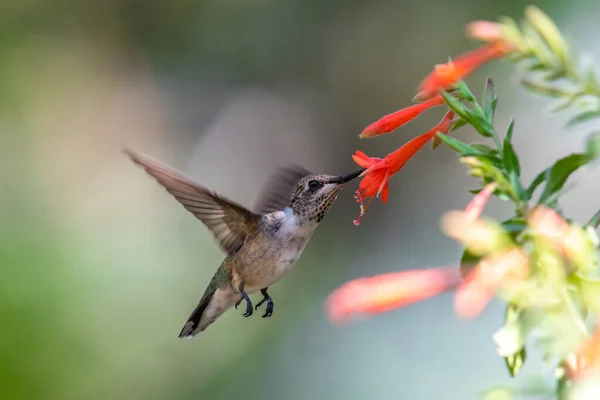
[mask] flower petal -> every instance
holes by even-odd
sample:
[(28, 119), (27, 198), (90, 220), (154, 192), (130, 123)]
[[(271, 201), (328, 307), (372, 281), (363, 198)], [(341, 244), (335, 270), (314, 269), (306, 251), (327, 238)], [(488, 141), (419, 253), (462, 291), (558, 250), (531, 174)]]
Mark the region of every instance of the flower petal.
[(434, 136), (440, 131), (447, 133), (450, 127), (452, 118), (454, 117), (454, 113), (452, 111), (448, 111), (437, 125), (427, 132), (426, 132), (411, 140), (397, 150), (385, 157), (391, 165), (391, 170), (392, 174), (397, 172)]
[(458, 268), (454, 267), (422, 270), (415, 270), (392, 273), (354, 280), (347, 283), (333, 292), (326, 301), (326, 311), (331, 321), (338, 322), (344, 322), (356, 315), (365, 314), (377, 314), (414, 303), (434, 296), (457, 287), (461, 280)]
[(466, 53), (460, 55), (450, 62), (436, 66), (433, 72), (428, 75), (421, 83), (419, 87), (419, 99), (429, 98), (436, 95), (442, 90), (446, 90), (450, 88), (456, 83), (463, 79), (484, 64), (498, 58), (500, 58), (509, 53), (513, 47), (508, 42), (501, 41), (497, 42), (493, 42)]
[(471, 201), (467, 206), (465, 210), (465, 213), (468, 218), (472, 220), (476, 220), (481, 214), (486, 204), (496, 187), (496, 183), (494, 182), (485, 186), (483, 190), (478, 193)]
[(594, 367), (600, 367), (600, 327), (598, 327), (593, 335), (583, 342), (575, 352), (566, 358), (569, 375), (575, 378), (583, 378), (589, 370)]
[(427, 132), (411, 140), (395, 151), (389, 154), (383, 159), (368, 156), (364, 153), (357, 150), (353, 156), (354, 161), (360, 166), (367, 169), (361, 174), (362, 178), (355, 196), (357, 202), (361, 203), (361, 212), (360, 217), (354, 221), (356, 226), (359, 224), (366, 208), (362, 204), (367, 197), (379, 196), (384, 203), (388, 202), (389, 192), (389, 179), (396, 173), (439, 131), (447, 133), (451, 127), (454, 114), (452, 111), (448, 111), (437, 125)]
[(529, 257), (519, 248), (515, 248), (496, 256), (487, 257), (480, 261), (480, 262), (471, 274), (469, 274), (458, 290), (455, 299), (455, 310), (458, 315), (463, 318), (475, 318), (481, 313), (493, 298), (497, 289), (501, 287), (508, 287), (526, 279), (529, 271)]
[(480, 276), (481, 274), (481, 269), (475, 269), (472, 273), (467, 276), (463, 284), (457, 291), (454, 306), (456, 314), (461, 318), (470, 319), (477, 317), (485, 308), (493, 298), (495, 294), (496, 288), (482, 284)]
[(372, 158), (367, 155), (363, 152), (359, 150), (357, 150), (353, 156), (352, 154), (352, 157), (355, 163), (364, 168), (369, 168), (373, 166), (377, 161), (382, 160), (379, 158)]
[(369, 138), (389, 133), (414, 119), (427, 109), (444, 104), (442, 97), (438, 95), (421, 103), (416, 104), (387, 115), (366, 127), (359, 136), (361, 138)]
[(486, 42), (491, 42), (504, 40), (504, 32), (503, 28), (501, 24), (489, 21), (481, 20), (472, 22), (467, 25), (467, 31), (470, 36), (476, 39)]
[(381, 200), (383, 203), (387, 203), (389, 195), (389, 186), (388, 182), (386, 182), (381, 192)]

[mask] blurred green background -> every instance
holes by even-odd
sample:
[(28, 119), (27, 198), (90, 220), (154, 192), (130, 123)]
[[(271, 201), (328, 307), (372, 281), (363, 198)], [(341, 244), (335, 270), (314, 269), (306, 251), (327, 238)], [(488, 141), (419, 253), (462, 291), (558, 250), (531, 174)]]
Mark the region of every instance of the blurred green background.
[[(501, 324), (504, 309), (496, 303), (476, 322), (463, 322), (453, 316), (451, 294), (341, 328), (329, 325), (322, 308), (327, 295), (346, 280), (382, 272), (454, 264), (461, 249), (439, 231), (439, 218), (446, 210), (465, 207), (473, 184), (452, 152), (444, 147), (418, 154), (391, 183), (389, 204), (373, 203), (359, 228), (351, 224), (359, 211), (352, 197), (355, 184), (348, 187), (314, 236), (296, 268), (269, 291), (277, 303), (273, 319), (246, 318), (231, 310), (192, 342), (175, 339), (223, 256), (206, 229), (119, 151), (124, 146), (134, 147), (185, 171), (229, 198), (251, 207), (267, 177), (276, 167), (294, 162), (319, 172), (341, 174), (354, 168), (350, 155), (358, 148), (372, 155), (384, 155), (437, 122), (444, 110), (432, 111), (393, 134), (374, 140), (358, 140), (358, 132), (379, 117), (409, 104), (419, 81), (435, 64), (477, 45), (465, 37), (464, 27), (469, 21), (508, 15), (520, 20), (527, 1), (461, 1), (165, 0), (4, 0), (0, 8), (0, 399), (366, 399), (474, 399), (482, 388), (507, 381), (503, 360), (496, 357), (491, 335)], [(568, 116), (549, 117), (545, 103), (518, 88), (518, 72), (502, 61), (480, 71), (468, 82), (479, 91), (486, 75), (494, 75), (500, 100), (498, 123), (501, 129), (512, 115), (516, 117), (515, 145), (522, 158), (526, 180), (557, 157), (580, 148), (589, 128), (563, 133), (559, 129)], [(600, 55), (600, 4), (595, 1), (536, 1), (580, 48)], [(576, 175), (579, 187), (568, 195), (565, 205), (573, 217), (585, 221), (600, 202), (597, 172)], [(507, 206), (495, 200), (486, 211), (500, 217)], [(474, 132), (464, 129), (458, 134), (465, 140), (475, 140)], [(535, 361), (525, 368), (525, 374), (540, 370)]]

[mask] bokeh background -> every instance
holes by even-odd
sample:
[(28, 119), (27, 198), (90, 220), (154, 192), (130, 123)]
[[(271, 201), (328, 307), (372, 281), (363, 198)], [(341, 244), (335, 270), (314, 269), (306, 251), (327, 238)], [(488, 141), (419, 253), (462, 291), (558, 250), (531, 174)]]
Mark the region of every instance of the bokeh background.
[[(331, 326), (323, 313), (323, 302), (330, 292), (349, 279), (390, 271), (455, 264), (461, 248), (439, 231), (439, 219), (446, 210), (465, 207), (474, 183), (448, 148), (420, 152), (392, 181), (389, 204), (374, 202), (359, 228), (351, 224), (359, 211), (352, 195), (357, 183), (347, 186), (294, 270), (270, 290), (277, 304), (273, 319), (245, 318), (231, 310), (194, 341), (175, 340), (223, 256), (206, 229), (119, 151), (123, 145), (139, 149), (180, 169), (233, 200), (252, 207), (266, 178), (276, 167), (293, 162), (319, 172), (341, 174), (355, 169), (350, 156), (357, 149), (382, 156), (437, 122), (444, 110), (433, 110), (393, 134), (374, 140), (358, 140), (358, 133), (376, 118), (408, 105), (420, 80), (435, 64), (476, 45), (464, 36), (465, 23), (507, 15), (520, 19), (527, 2), (512, 0), (399, 1), (283, 0), (87, 0), (3, 0), (0, 9), (0, 399), (263, 399), (473, 399), (487, 386), (508, 381), (503, 361), (496, 357), (491, 335), (502, 324), (503, 308), (495, 303), (478, 321), (462, 322), (453, 316), (451, 294), (344, 327)], [(581, 149), (591, 124), (567, 131), (560, 130), (569, 115), (549, 116), (546, 102), (518, 88), (518, 72), (502, 61), (481, 70), (468, 81), (479, 92), (486, 75), (494, 76), (500, 100), (497, 122), (500, 129), (516, 116), (515, 145), (521, 156), (526, 181), (556, 158)], [(600, 3), (593, 1), (537, 1), (579, 48), (600, 57)], [(600, 205), (597, 172), (592, 169), (574, 175), (578, 186), (567, 195), (565, 209), (583, 223)], [(505, 204), (494, 200), (485, 212), (500, 218), (510, 211)], [(474, 132), (464, 128), (457, 134), (464, 140), (476, 140)], [(540, 371), (534, 357), (523, 373)]]

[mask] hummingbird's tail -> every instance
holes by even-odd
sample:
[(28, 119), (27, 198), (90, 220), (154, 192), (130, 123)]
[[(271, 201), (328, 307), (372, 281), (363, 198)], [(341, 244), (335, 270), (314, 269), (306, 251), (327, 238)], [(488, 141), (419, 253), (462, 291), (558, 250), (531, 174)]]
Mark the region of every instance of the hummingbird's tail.
[(191, 339), (199, 333), (203, 331), (228, 309), (233, 306), (240, 297), (239, 293), (236, 293), (230, 285), (224, 288), (220, 288), (210, 285), (197, 306), (188, 319), (178, 337), (183, 338)]

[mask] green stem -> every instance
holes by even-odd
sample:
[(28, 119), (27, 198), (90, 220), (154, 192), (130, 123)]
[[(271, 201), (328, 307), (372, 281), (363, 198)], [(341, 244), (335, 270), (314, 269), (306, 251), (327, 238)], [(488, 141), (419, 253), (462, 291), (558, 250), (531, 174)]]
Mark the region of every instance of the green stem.
[(502, 143), (499, 138), (494, 129), (491, 133), (492, 133), (492, 137), (495, 143), (497, 149), (500, 154), (502, 153), (503, 148)]

